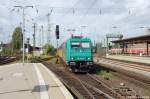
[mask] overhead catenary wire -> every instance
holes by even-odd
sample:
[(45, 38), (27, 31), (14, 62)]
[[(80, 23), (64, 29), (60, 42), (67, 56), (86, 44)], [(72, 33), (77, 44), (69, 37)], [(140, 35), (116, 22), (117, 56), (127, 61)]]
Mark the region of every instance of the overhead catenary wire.
[[(57, 7), (53, 6), (55, 7), (49, 7), (54, 9), (54, 13), (53, 14), (61, 13), (66, 16), (66, 15), (70, 14), (68, 15), (72, 14), (73, 15), (77, 14), (81, 14), (84, 16), (82, 17), (84, 18), (80, 19), (81, 20), (84, 19), (85, 21), (84, 17), (87, 15), (90, 15), (91, 13), (89, 12), (93, 12), (95, 10), (97, 11), (93, 13), (92, 14), (97, 15), (101, 15), (108, 12), (105, 12), (105, 9), (112, 10), (113, 12), (113, 7), (112, 9), (108, 8), (93, 8), (92, 4), (95, 4), (93, 3), (97, 0), (92, 1), (94, 2), (92, 3), (91, 4), (91, 9), (90, 6), (85, 8), (81, 8), (77, 6), (81, 3), (81, 0), (77, 0), (77, 2), (73, 5), (75, 6), (68, 8), (70, 7)], [(86, 13), (76, 13), (79, 11), (83, 12), (84, 9), (84, 11), (87, 10)], [(36, 12), (39, 13), (39, 9), (40, 10), (37, 6)], [(129, 10), (129, 14), (132, 14), (132, 10), (131, 12), (130, 8), (128, 8)], [(69, 11), (64, 11), (63, 9), (67, 9)], [(60, 9), (61, 9), (63, 10), (60, 11), (56, 11)], [(121, 9), (119, 8), (114, 8), (117, 9)], [(19, 13), (19, 9), (18, 12), (16, 13)], [(96, 19), (95, 19), (93, 20), (98, 20)]]
[[(65, 17), (62, 15), (66, 15), (64, 16), (71, 14), (69, 15), (73, 14), (71, 15), (77, 14), (77, 12), (79, 12), (80, 10), (81, 13), (78, 13), (81, 15), (88, 15), (88, 12), (89, 13), (89, 15), (92, 14), (90, 13), (89, 12), (91, 11), (92, 12), (94, 11), (96, 13), (92, 13), (94, 15), (100, 15), (105, 13), (106, 15), (106, 11), (108, 13), (112, 12), (110, 13), (115, 12), (116, 9), (120, 10), (122, 8), (117, 7), (119, 8), (104, 8), (100, 7), (94, 8), (88, 7), (84, 8), (78, 7), (57, 7), (51, 6), (46, 8), (50, 9), (50, 12), (52, 8), (53, 10), (53, 14), (62, 14), (61, 18), (62, 17)], [(128, 12), (130, 14), (134, 13), (132, 11), (132, 9), (128, 8), (129, 9), (124, 12)], [(36, 12), (39, 13), (39, 8), (36, 8)], [(87, 13), (83, 13), (81, 12), (85, 12)], [(49, 11), (48, 13), (50, 13)]]

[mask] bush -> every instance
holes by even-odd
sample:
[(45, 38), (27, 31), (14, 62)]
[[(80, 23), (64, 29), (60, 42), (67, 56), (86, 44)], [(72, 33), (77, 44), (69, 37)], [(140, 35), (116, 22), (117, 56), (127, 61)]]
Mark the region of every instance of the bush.
[(54, 54), (55, 50), (53, 46), (47, 43), (47, 45), (46, 43), (43, 47), (43, 54), (46, 55), (50, 54)]

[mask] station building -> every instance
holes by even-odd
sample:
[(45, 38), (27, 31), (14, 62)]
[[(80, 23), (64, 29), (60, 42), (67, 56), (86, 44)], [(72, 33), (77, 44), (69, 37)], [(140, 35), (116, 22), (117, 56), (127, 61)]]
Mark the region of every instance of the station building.
[(112, 48), (109, 49), (109, 53), (114, 54), (131, 54), (143, 56), (150, 56), (150, 35), (142, 35), (144, 36), (139, 36), (135, 37), (127, 38), (124, 39), (111, 41), (114, 45), (110, 47)]

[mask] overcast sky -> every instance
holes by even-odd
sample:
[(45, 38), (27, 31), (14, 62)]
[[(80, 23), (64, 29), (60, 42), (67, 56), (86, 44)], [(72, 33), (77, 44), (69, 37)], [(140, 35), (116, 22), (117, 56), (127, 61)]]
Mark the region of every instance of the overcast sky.
[[(150, 1), (148, 0), (0, 0), (0, 40), (4, 41), (5, 42), (9, 42), (11, 38), (12, 33), (15, 27), (20, 25), (20, 22), (22, 22), (22, 10), (21, 10), (17, 8), (13, 9), (15, 5), (21, 5), (25, 6), (32, 5), (35, 7), (33, 8), (28, 8), (25, 10), (26, 26), (26, 37), (30, 37), (31, 40), (32, 38), (33, 30), (32, 26), (34, 22), (36, 22), (38, 27), (37, 28), (36, 37), (37, 45), (40, 46), (42, 41), (41, 25), (45, 26), (44, 27), (44, 42), (48, 41), (47, 40), (47, 24), (48, 24), (46, 15), (53, 9), (50, 18), (51, 33), (49, 38), (51, 39), (52, 44), (56, 44), (55, 35), (55, 26), (56, 24), (60, 25), (60, 44), (68, 38), (70, 37), (71, 33), (78, 34), (82, 33), (83, 31), (83, 35), (89, 37), (97, 42), (103, 41), (106, 34), (109, 33), (115, 33), (119, 32), (123, 34), (125, 38), (126, 37), (129, 37), (147, 34), (147, 30), (150, 26)], [(77, 30), (75, 32), (67, 31), (69, 29), (73, 29)], [(138, 28), (140, 27), (146, 27), (144, 28)], [(113, 28), (113, 27), (117, 27), (118, 28)]]

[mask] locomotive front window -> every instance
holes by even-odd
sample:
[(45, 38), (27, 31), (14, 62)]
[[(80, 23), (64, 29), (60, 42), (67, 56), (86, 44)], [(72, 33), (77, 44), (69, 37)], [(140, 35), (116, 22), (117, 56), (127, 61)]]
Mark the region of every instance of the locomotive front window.
[(81, 46), (84, 48), (89, 48), (90, 47), (90, 43), (88, 42), (83, 42)]
[(90, 47), (90, 43), (88, 42), (72, 42), (71, 44), (71, 48), (76, 48), (80, 47), (85, 48), (89, 48)]
[(81, 47), (81, 43), (77, 42), (72, 42), (71, 44), (71, 48), (76, 48)]

